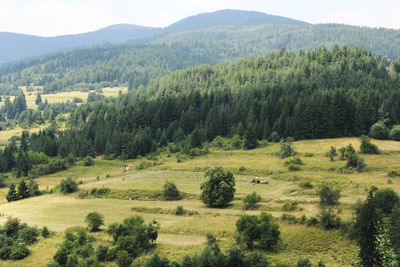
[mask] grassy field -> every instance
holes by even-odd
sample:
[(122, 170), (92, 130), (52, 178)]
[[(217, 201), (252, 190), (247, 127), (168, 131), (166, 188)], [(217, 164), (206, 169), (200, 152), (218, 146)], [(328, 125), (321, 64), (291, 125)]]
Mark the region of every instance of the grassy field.
[[(280, 158), (276, 156), (280, 144), (266, 144), (257, 149), (248, 151), (234, 150), (211, 149), (209, 154), (178, 163), (174, 154), (161, 153), (157, 158), (158, 165), (144, 170), (132, 170), (124, 171), (125, 162), (116, 160), (110, 161), (95, 159), (95, 166), (85, 167), (79, 163), (68, 170), (36, 179), (41, 189), (53, 188), (65, 177), (72, 176), (78, 181), (82, 181), (80, 188), (82, 192), (97, 188), (109, 188), (113, 193), (111, 197), (95, 198), (96, 197), (80, 198), (75, 194), (66, 196), (56, 193), (8, 203), (4, 199), (7, 189), (0, 190), (0, 224), (10, 216), (20, 218), (23, 222), (40, 227), (45, 225), (57, 233), (52, 238), (41, 240), (30, 249), (34, 252), (29, 257), (19, 262), (0, 263), (6, 266), (34, 266), (48, 263), (62, 239), (62, 233), (71, 226), (85, 225), (84, 218), (88, 212), (97, 211), (105, 215), (106, 226), (113, 222), (118, 222), (131, 215), (138, 214), (148, 221), (156, 219), (161, 225), (156, 251), (167, 256), (173, 260), (181, 261), (184, 254), (199, 253), (205, 246), (205, 236), (208, 232), (216, 235), (222, 249), (226, 250), (234, 243), (235, 223), (239, 215), (244, 213), (257, 214), (265, 210), (278, 219), (283, 213), (282, 206), (284, 201), (298, 201), (298, 208), (292, 214), (298, 216), (315, 216), (319, 211), (316, 193), (316, 187), (324, 181), (332, 182), (342, 189), (342, 195), (340, 207), (342, 220), (349, 220), (352, 215), (352, 205), (366, 197), (366, 191), (372, 185), (382, 188), (390, 187), (400, 194), (400, 178), (388, 178), (388, 171), (394, 169), (400, 170), (400, 142), (372, 140), (383, 151), (383, 155), (362, 155), (367, 165), (366, 171), (361, 173), (352, 172), (343, 174), (340, 170), (346, 163), (337, 159), (332, 162), (325, 155), (332, 145), (338, 148), (351, 144), (358, 150), (360, 141), (354, 137), (341, 139), (312, 140), (295, 142), (294, 147), (304, 163), (300, 171), (289, 172)], [(322, 259), (329, 266), (348, 266), (356, 260), (358, 249), (354, 242), (348, 240), (335, 230), (325, 231), (320, 228), (289, 224), (279, 220), (282, 240), (278, 252), (266, 254), (271, 263), (282, 263), (293, 264), (301, 257), (309, 257), (314, 263)], [(200, 191), (199, 185), (205, 180), (204, 171), (215, 166), (221, 166), (234, 172), (236, 184), (235, 200), (227, 209), (214, 209), (206, 207), (199, 199)], [(164, 201), (157, 199), (143, 199), (139, 197), (161, 190), (166, 181), (173, 181), (180, 190), (190, 197), (177, 201)], [(256, 211), (243, 211), (241, 198), (254, 191), (264, 199)], [(173, 210), (179, 205), (197, 214), (190, 216), (178, 216), (156, 211)], [(268, 185), (253, 185), (249, 182), (255, 176), (259, 176), (270, 180)], [(109, 237), (103, 232), (95, 233), (97, 242), (110, 242)], [(303, 189), (298, 185), (305, 180), (310, 180), (314, 187), (310, 189)], [(151, 256), (153, 251), (136, 259), (140, 262)], [(146, 158), (128, 161), (136, 166)], [(313, 153), (313, 157), (304, 157), (305, 153)]]
[[(85, 102), (86, 102), (89, 92), (72, 91), (70, 92), (62, 92), (51, 94), (42, 94), (41, 96), (43, 103), (47, 99), (48, 103), (57, 103), (69, 101), (72, 101), (75, 97), (80, 98)], [(40, 93), (41, 88), (35, 86), (36, 91), (29, 91), (31, 92), (26, 91), (26, 87), (22, 86), (21, 88), (25, 94), (27, 106), (29, 108), (36, 109), (37, 105), (35, 103), (36, 98), (39, 91)], [(102, 89), (103, 93), (101, 94), (107, 97), (114, 97), (118, 96), (119, 92), (126, 93), (127, 91), (127, 87), (108, 87)], [(14, 97), (12, 95), (9, 100), (13, 101)], [(4, 104), (4, 101), (0, 102), (0, 106)]]

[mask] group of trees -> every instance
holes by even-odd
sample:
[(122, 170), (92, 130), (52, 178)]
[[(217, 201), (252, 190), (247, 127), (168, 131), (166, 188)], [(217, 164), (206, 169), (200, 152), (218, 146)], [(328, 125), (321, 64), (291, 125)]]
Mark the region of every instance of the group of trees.
[[(144, 220), (139, 216), (133, 216), (128, 218), (124, 219), (122, 223), (114, 223), (109, 226), (106, 231), (113, 239), (113, 247), (101, 245), (95, 250), (92, 244), (94, 238), (89, 234), (85, 228), (81, 227), (74, 227), (67, 230), (65, 234), (65, 239), (54, 256), (54, 262), (47, 266), (103, 266), (100, 262), (111, 261), (116, 261), (118, 266), (129, 267), (133, 260), (146, 250), (154, 246), (153, 242), (157, 239), (159, 225), (154, 221), (149, 223), (148, 225), (144, 224)], [(100, 226), (103, 225), (103, 216), (96, 212), (92, 212), (87, 215), (86, 219), (90, 231), (98, 231)]]
[(363, 266), (398, 266), (400, 258), (400, 197), (391, 189), (379, 189), (374, 188), (369, 191), (367, 199), (363, 202), (358, 203), (355, 214), (354, 231), (355, 237), (360, 248), (359, 256)]
[[(71, 153), (79, 158), (87, 155), (106, 154), (108, 158), (119, 157), (125, 159), (154, 152), (159, 148), (174, 142), (181, 151), (188, 154), (192, 147), (201, 147), (204, 142), (210, 142), (218, 136), (227, 137), (237, 136), (239, 147), (250, 149), (257, 146), (257, 140), (292, 136), (296, 139), (350, 136), (366, 134), (374, 123), (382, 119), (393, 125), (400, 122), (399, 97), (394, 89), (399, 85), (400, 77), (398, 72), (390, 72), (387, 60), (374, 56), (360, 48), (341, 48), (334, 46), (332, 50), (322, 49), (306, 53), (302, 52), (296, 55), (282, 50), (257, 58), (246, 58), (228, 65), (224, 64), (215, 67), (201, 66), (190, 68), (150, 82), (147, 89), (133, 91), (116, 99), (107, 99), (79, 106), (70, 116), (71, 129), (54, 134), (41, 133), (31, 136), (32, 143), (52, 139), (52, 156), (66, 157)], [(50, 148), (36, 146), (37, 152), (44, 152)]]
[(27, 247), (28, 246), (36, 243), (40, 234), (45, 238), (49, 236), (49, 232), (46, 226), (41, 231), (37, 228), (28, 226), (26, 223), (21, 223), (18, 219), (14, 218), (9, 218), (6, 222), (3, 227), (0, 227), (0, 260), (6, 260), (10, 259), (15, 260), (19, 260), (26, 257), (31, 253)]
[(76, 161), (76, 158), (71, 154), (67, 155), (63, 158), (57, 155), (57, 144), (55, 141), (55, 128), (49, 128), (47, 129), (31, 135), (26, 131), (23, 132), (20, 138), (17, 138), (19, 144), (18, 146), (15, 139), (4, 148), (4, 150), (0, 150), (1, 161), (0, 162), (0, 168), (1, 172), (5, 172), (14, 171), (17, 177), (24, 176), (30, 176), (31, 178), (35, 178), (40, 175), (53, 173), (65, 169)]
[(23, 180), (19, 183), (17, 192), (15, 184), (11, 184), (8, 192), (6, 196), (7, 201), (9, 202), (40, 195), (41, 193), (39, 189), (38, 185), (35, 181), (31, 179), (28, 184)]

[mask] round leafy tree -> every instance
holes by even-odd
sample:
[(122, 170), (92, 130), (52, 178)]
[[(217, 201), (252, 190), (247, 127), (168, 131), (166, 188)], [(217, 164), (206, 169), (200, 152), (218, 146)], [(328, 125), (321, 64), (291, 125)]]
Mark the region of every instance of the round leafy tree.
[(396, 141), (400, 141), (400, 125), (394, 125), (391, 130), (390, 133), (390, 137), (391, 139)]
[(104, 216), (101, 214), (97, 212), (90, 212), (86, 217), (85, 221), (88, 225), (89, 228), (91, 232), (94, 232), (99, 230), (100, 226), (104, 225)]
[(383, 212), (383, 216), (388, 216), (392, 212), (393, 208), (396, 204), (400, 203), (400, 198), (399, 196), (393, 189), (389, 188), (385, 188), (377, 191), (375, 195), (375, 204), (378, 211)]
[(225, 171), (222, 167), (216, 167), (216, 168), (208, 170), (204, 176), (209, 179), (205, 182), (203, 190), (201, 194), (201, 200), (207, 205), (211, 207), (222, 207), (226, 206), (233, 200), (235, 191), (235, 182), (234, 178), (233, 173), (229, 171)]
[(389, 131), (383, 122), (382, 123), (381, 121), (376, 123), (371, 126), (369, 134), (372, 138), (384, 140), (384, 139), (388, 139), (389, 135)]
[(267, 250), (271, 250), (275, 248), (278, 243), (280, 239), (280, 233), (278, 224), (275, 223), (271, 215), (263, 211), (259, 216), (251, 215), (241, 215), (236, 224), (237, 234), (238, 232), (237, 241), (239, 242), (243, 242), (250, 248), (254, 247), (254, 242), (256, 242), (260, 248)]
[(167, 181), (164, 185), (163, 194), (163, 198), (166, 200), (176, 200), (181, 199), (181, 195), (175, 184), (172, 182)]

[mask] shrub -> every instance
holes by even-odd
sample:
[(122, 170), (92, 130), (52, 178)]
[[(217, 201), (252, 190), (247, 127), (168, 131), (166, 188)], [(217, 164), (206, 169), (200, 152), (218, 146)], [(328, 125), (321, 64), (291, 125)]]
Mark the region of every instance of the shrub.
[(306, 157), (314, 157), (314, 154), (310, 152), (307, 152), (303, 155)]
[(321, 206), (332, 206), (337, 205), (339, 204), (339, 200), (341, 196), (341, 192), (340, 189), (335, 189), (332, 184), (329, 184), (325, 183), (321, 185), (317, 191), (317, 195), (319, 196), (320, 200), (320, 202), (319, 202)]
[(10, 255), (10, 259), (17, 260), (23, 259), (29, 255), (29, 251), (25, 243), (16, 241), (11, 248)]
[(400, 171), (396, 170), (390, 170), (388, 173), (389, 177), (393, 178), (395, 177), (399, 177), (400, 175)]
[(394, 206), (399, 203), (400, 203), (400, 198), (399, 196), (393, 189), (389, 188), (384, 188), (386, 189), (381, 189), (376, 192), (375, 195), (375, 199), (374, 197), (376, 207), (378, 211), (380, 211), (385, 217), (389, 215), (392, 211)]
[(280, 141), (280, 137), (278, 133), (275, 131), (271, 133), (268, 139), (268, 141), (276, 143)]
[(312, 183), (308, 180), (304, 180), (306, 181), (302, 181), (299, 185), (300, 187), (305, 189), (309, 189), (313, 188), (313, 187)]
[(340, 160), (345, 160), (346, 159), (345, 155), (346, 151), (346, 149), (347, 148), (343, 147), (339, 149), (340, 155)]
[(299, 171), (301, 169), (299, 165), (291, 163), (288, 165), (288, 170), (291, 171)]
[(266, 258), (262, 253), (255, 251), (254, 252), (250, 252), (245, 259), (245, 265), (242, 266), (261, 267), (266, 267), (270, 266)]
[(145, 267), (168, 267), (170, 266), (169, 261), (166, 257), (161, 257), (157, 254), (159, 253), (155, 253), (152, 257), (148, 259), (145, 265)]
[(382, 121), (381, 121), (372, 125), (369, 132), (369, 136), (376, 139), (380, 139), (383, 140), (388, 139), (389, 135), (389, 131), (385, 125)]
[(167, 181), (164, 185), (163, 192), (163, 198), (166, 200), (176, 200), (181, 199), (181, 195), (175, 184), (172, 182)]
[(391, 130), (390, 133), (390, 137), (391, 139), (396, 141), (400, 141), (400, 125), (394, 125)]
[(104, 216), (101, 214), (97, 212), (89, 212), (91, 213), (87, 214), (85, 221), (87, 223), (90, 230), (92, 232), (98, 231), (100, 227), (104, 225)]
[(107, 256), (108, 254), (109, 248), (108, 246), (100, 245), (99, 246), (96, 251), (96, 259), (101, 262), (103, 262), (107, 260)]
[(85, 243), (87, 244), (84, 244), (79, 248), (78, 253), (81, 257), (85, 259), (88, 258), (94, 254), (94, 250), (93, 246), (89, 243)]
[(251, 193), (253, 194), (248, 194), (243, 200), (243, 207), (245, 210), (254, 209), (256, 207), (257, 203), (261, 201), (261, 196), (259, 195), (255, 192)]
[(129, 267), (131, 264), (133, 260), (134, 259), (130, 256), (128, 252), (124, 250), (121, 250), (117, 252), (117, 263), (119, 267)]
[(62, 244), (61, 246), (53, 257), (54, 260), (58, 263), (63, 266), (64, 265), (67, 263), (68, 254), (69, 254), (67, 247), (66, 248), (65, 244)]
[(68, 178), (62, 180), (60, 183), (60, 191), (64, 194), (72, 193), (77, 191), (78, 187), (77, 183), (70, 177), (66, 177)]
[(285, 158), (293, 156), (295, 156), (296, 152), (294, 150), (292, 146), (292, 139), (288, 138), (289, 139), (283, 140), (281, 142), (280, 149), (279, 153), (278, 153), (281, 158)]
[(19, 226), (18, 235), (18, 239), (23, 241), (23, 243), (27, 245), (31, 245), (37, 242), (37, 238), (39, 235), (39, 231), (37, 228), (29, 227), (25, 224), (23, 224)]
[(326, 153), (326, 156), (330, 158), (331, 161), (333, 161), (335, 156), (337, 156), (337, 152), (335, 147), (333, 146), (331, 146), (330, 151)]
[(238, 243), (243, 241), (250, 249), (254, 246), (254, 242), (257, 242), (259, 247), (266, 250), (270, 250), (274, 249), (277, 245), (280, 238), (280, 233), (278, 224), (274, 223), (271, 215), (263, 211), (259, 216), (245, 215), (241, 215), (236, 223), (237, 234), (238, 233), (237, 239)]
[(175, 215), (177, 215), (181, 216), (185, 214), (186, 212), (183, 207), (184, 206), (177, 206), (176, 210), (175, 211)]
[(41, 235), (43, 238), (46, 238), (50, 236), (50, 232), (48, 228), (45, 226), (42, 228)]
[(299, 165), (303, 165), (303, 163), (300, 157), (296, 156), (295, 157), (291, 157), (285, 160), (284, 162), (285, 166), (287, 166), (291, 164)]
[(367, 138), (369, 137), (364, 135), (360, 137), (361, 144), (360, 147), (360, 153), (363, 154), (380, 154), (381, 152), (378, 147), (370, 142), (370, 138)]
[(86, 156), (83, 160), (84, 167), (85, 166), (92, 166), (94, 165), (94, 161), (92, 157), (88, 156)]
[(229, 171), (225, 171), (222, 167), (218, 167), (209, 170), (205, 173), (205, 177), (208, 178), (204, 185), (204, 189), (203, 189), (200, 197), (203, 202), (207, 205), (213, 207), (223, 207), (229, 204), (233, 200), (235, 191), (235, 182), (233, 174)]
[(320, 214), (319, 212), (318, 217), (322, 227), (325, 229), (337, 229), (340, 227), (341, 223), (341, 219), (335, 214), (331, 208), (327, 209), (321, 209)]
[(297, 209), (298, 202), (296, 201), (285, 201), (282, 206), (282, 210), (285, 211), (293, 211)]

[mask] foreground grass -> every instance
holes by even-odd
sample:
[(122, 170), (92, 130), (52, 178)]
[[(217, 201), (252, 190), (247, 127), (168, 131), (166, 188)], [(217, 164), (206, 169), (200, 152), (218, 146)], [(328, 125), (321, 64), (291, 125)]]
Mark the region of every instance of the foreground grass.
[[(168, 257), (172, 260), (181, 261), (184, 255), (198, 253), (205, 247), (205, 236), (208, 232), (216, 235), (222, 249), (227, 250), (234, 242), (235, 224), (239, 214), (258, 214), (264, 209), (278, 219), (283, 213), (282, 204), (288, 200), (298, 202), (298, 208), (292, 214), (298, 216), (314, 216), (320, 211), (317, 204), (316, 187), (324, 181), (332, 182), (342, 189), (341, 210), (341, 216), (345, 221), (352, 217), (352, 204), (365, 198), (367, 189), (372, 185), (382, 188), (389, 187), (400, 193), (400, 178), (391, 178), (389, 185), (387, 172), (392, 169), (400, 169), (400, 142), (372, 140), (384, 153), (380, 155), (362, 155), (367, 165), (366, 171), (361, 173), (349, 172), (345, 174), (339, 170), (346, 163), (337, 159), (332, 163), (325, 155), (331, 146), (338, 148), (351, 144), (358, 150), (359, 142), (357, 138), (343, 138), (341, 139), (313, 140), (295, 142), (293, 146), (305, 163), (298, 172), (289, 172), (283, 164), (283, 160), (276, 156), (280, 144), (269, 144), (257, 149), (248, 151), (239, 150), (225, 151), (221, 149), (211, 149), (209, 154), (178, 163), (175, 156), (162, 153), (157, 160), (162, 164), (143, 170), (134, 170), (124, 171), (125, 162), (96, 159), (93, 167), (84, 167), (79, 163), (68, 170), (36, 179), (41, 189), (53, 188), (65, 177), (71, 176), (82, 183), (79, 188), (89, 192), (94, 188), (107, 188), (117, 193), (103, 198), (88, 197), (82, 200), (75, 194), (65, 196), (56, 193), (9, 203), (4, 202), (6, 189), (0, 190), (0, 223), (4, 222), (8, 216), (18, 217), (24, 222), (41, 227), (45, 225), (58, 234), (47, 240), (42, 240), (31, 248), (33, 252), (29, 257), (20, 262), (7, 262), (4, 266), (34, 266), (48, 263), (62, 239), (62, 233), (71, 226), (85, 225), (84, 218), (90, 211), (97, 211), (104, 214), (106, 223), (119, 222), (131, 215), (140, 215), (147, 221), (155, 219), (161, 224), (160, 234), (155, 251)], [(278, 251), (266, 254), (271, 263), (280, 263), (293, 264), (301, 257), (308, 257), (314, 262), (322, 260), (329, 266), (349, 266), (357, 258), (357, 246), (336, 231), (325, 231), (320, 228), (289, 224), (279, 221), (280, 229), (282, 233), (282, 242)], [(201, 191), (199, 185), (205, 181), (204, 172), (213, 166), (221, 166), (235, 172), (236, 188), (235, 201), (225, 209), (206, 208), (199, 198)], [(123, 195), (128, 191), (138, 194), (162, 190), (165, 181), (173, 181), (180, 191), (194, 196), (177, 201), (149, 200), (130, 200), (136, 197)], [(255, 190), (263, 199), (257, 211), (243, 211), (241, 207), (241, 198)], [(191, 216), (177, 216), (171, 213), (162, 214), (163, 210), (174, 210), (179, 204), (196, 214)], [(255, 176), (260, 176), (269, 180), (269, 185), (253, 185), (249, 182)], [(307, 179), (315, 186), (310, 189), (303, 189), (298, 184)], [(136, 260), (141, 263), (155, 252), (151, 251)], [(109, 242), (105, 234), (100, 232), (98, 242)], [(130, 164), (138, 165), (143, 159), (129, 160)], [(304, 157), (304, 153), (313, 153), (313, 157)]]

